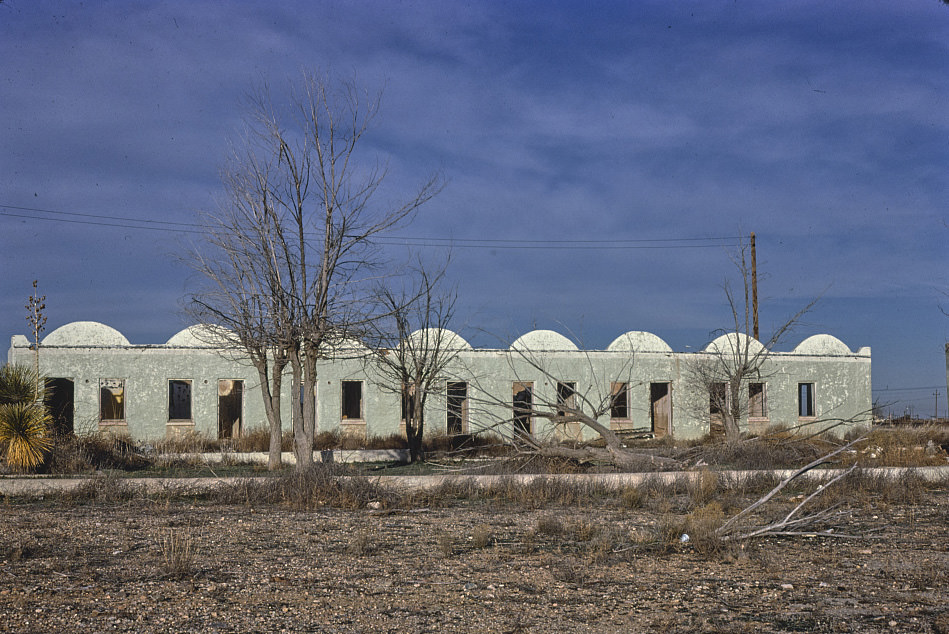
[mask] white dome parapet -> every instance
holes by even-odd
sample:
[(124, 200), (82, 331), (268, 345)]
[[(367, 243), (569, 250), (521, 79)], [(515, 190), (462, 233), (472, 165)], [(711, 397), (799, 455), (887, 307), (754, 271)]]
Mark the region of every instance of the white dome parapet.
[(628, 331), (615, 339), (607, 348), (608, 351), (625, 352), (672, 352), (672, 348), (662, 339), (653, 333), (642, 331)]
[(510, 349), (514, 350), (527, 352), (534, 351), (577, 351), (578, 347), (566, 337), (554, 331), (548, 330), (533, 330), (523, 335), (517, 339), (511, 344)]
[(834, 336), (826, 334), (817, 334), (807, 338), (794, 348), (793, 353), (798, 354), (828, 356), (853, 355), (853, 353), (848, 346)]
[(704, 352), (712, 354), (723, 354), (727, 355), (738, 354), (742, 354), (755, 355), (764, 350), (764, 346), (757, 340), (743, 333), (730, 332), (720, 336), (708, 344), (704, 350)]
[(224, 347), (231, 339), (231, 332), (220, 326), (200, 324), (185, 328), (174, 335), (166, 342), (166, 346), (189, 348), (205, 348)]
[(471, 345), (462, 337), (456, 333), (448, 329), (428, 328), (430, 329), (420, 329), (413, 332), (408, 337), (413, 343), (418, 344), (426, 345), (452, 351), (463, 350), (472, 350)]
[(91, 321), (76, 321), (64, 325), (54, 330), (43, 339), (41, 345), (48, 346), (82, 346), (99, 347), (127, 346), (131, 344), (122, 333), (115, 329), (102, 323)]

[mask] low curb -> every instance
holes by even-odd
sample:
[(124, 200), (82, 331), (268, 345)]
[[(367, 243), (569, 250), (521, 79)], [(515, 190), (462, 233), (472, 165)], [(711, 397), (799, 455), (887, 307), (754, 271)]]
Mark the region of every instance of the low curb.
[[(666, 484), (679, 481), (694, 482), (711, 473), (717, 473), (728, 482), (737, 485), (754, 477), (770, 476), (780, 479), (790, 476), (795, 470), (715, 471), (702, 469), (692, 471), (598, 474), (540, 474), (472, 475), (384, 476), (357, 476), (379, 485), (400, 491), (424, 491), (446, 486), (470, 486), (486, 488), (508, 485), (524, 486), (560, 483), (611, 489), (618, 489), (650, 482)], [(268, 480), (274, 476), (177, 478), (128, 478), (111, 475), (100, 475), (92, 477), (62, 478), (36, 477), (0, 477), (0, 496), (36, 498), (75, 491), (85, 486), (93, 486), (99, 481), (109, 478), (120, 480), (124, 486), (138, 488), (144, 493), (166, 493), (176, 495), (198, 495), (220, 488), (244, 483)], [(863, 469), (867, 475), (892, 479), (914, 476), (929, 482), (949, 482), (949, 466), (936, 467), (888, 467)], [(843, 469), (814, 469), (799, 477), (814, 481), (828, 480), (842, 473)]]

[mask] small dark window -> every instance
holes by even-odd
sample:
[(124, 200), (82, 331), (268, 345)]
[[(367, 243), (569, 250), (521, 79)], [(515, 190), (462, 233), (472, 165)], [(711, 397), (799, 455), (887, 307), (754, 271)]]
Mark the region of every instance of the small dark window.
[(628, 420), (630, 417), (630, 413), (628, 393), (628, 383), (624, 382), (612, 382), (611, 386), (610, 415), (611, 419)]
[(713, 416), (723, 416), (727, 408), (728, 392), (726, 383), (712, 383), (709, 388), (709, 398), (710, 414)]
[(447, 387), (447, 434), (454, 435), (462, 434), (467, 424), (467, 411), (468, 407), (467, 398), (467, 383), (463, 382), (448, 382)]
[(169, 380), (169, 399), (168, 414), (169, 420), (191, 420), (192, 416), (192, 408), (191, 404), (192, 394), (192, 384), (191, 380)]
[(565, 412), (564, 408), (572, 409), (576, 409), (576, 382), (557, 382), (557, 412), (558, 416), (563, 416)]
[(363, 420), (362, 405), (362, 381), (342, 381), (342, 420)]
[(533, 384), (529, 382), (514, 382), (512, 386), (512, 399), (514, 419), (514, 428), (515, 434), (527, 435), (531, 435), (531, 414), (533, 406)]
[(799, 418), (815, 417), (815, 396), (814, 383), (799, 383)]

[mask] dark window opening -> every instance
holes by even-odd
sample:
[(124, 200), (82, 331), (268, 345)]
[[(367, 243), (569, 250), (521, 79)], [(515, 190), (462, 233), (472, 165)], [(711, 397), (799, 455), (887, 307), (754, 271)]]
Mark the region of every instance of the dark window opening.
[(169, 420), (191, 420), (192, 416), (191, 398), (192, 392), (192, 384), (191, 380), (169, 380), (169, 395), (168, 416)]
[(533, 404), (533, 384), (530, 382), (514, 382), (512, 388), (513, 396), (512, 401), (513, 405), (514, 423), (514, 429), (515, 435), (530, 435), (532, 419), (531, 415)]
[(562, 417), (566, 413), (564, 408), (576, 410), (576, 382), (557, 382), (557, 415)]
[(467, 424), (467, 411), (468, 407), (467, 392), (467, 383), (463, 382), (448, 382), (447, 387), (447, 433), (450, 435), (456, 435), (463, 434)]
[(74, 432), (74, 382), (67, 378), (48, 378), (46, 383), (44, 403), (51, 417), (53, 432), (58, 435), (70, 434)]
[(362, 403), (362, 381), (342, 381), (342, 414), (341, 418), (344, 420), (363, 420)]
[(628, 383), (624, 382), (612, 382), (611, 386), (610, 415), (611, 419), (626, 420), (630, 419), (630, 413), (628, 393)]
[(714, 416), (723, 416), (726, 410), (727, 392), (727, 383), (712, 383), (709, 390), (710, 397), (709, 401), (710, 413)]

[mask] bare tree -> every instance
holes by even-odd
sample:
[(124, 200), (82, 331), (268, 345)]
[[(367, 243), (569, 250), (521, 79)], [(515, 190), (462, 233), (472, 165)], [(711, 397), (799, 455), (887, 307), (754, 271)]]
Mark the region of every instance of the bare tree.
[(195, 322), (213, 326), (199, 331), (209, 344), (221, 349), (223, 354), (249, 358), (257, 371), (270, 435), (268, 467), (276, 470), (281, 464), (282, 417), (281, 412), (281, 396), (285, 369), (297, 348), (292, 281), (282, 237), (282, 221), (273, 203), (269, 185), (273, 168), (248, 144), (231, 156), (224, 176), (225, 196), (218, 212), (206, 217), (205, 246), (191, 251), (189, 263), (203, 279), (203, 285), (189, 297), (184, 309)]
[(373, 322), (370, 337), (372, 353), (368, 373), (382, 390), (400, 394), (410, 458), (413, 462), (423, 459), (422, 442), (425, 429), (425, 409), (429, 396), (448, 392), (448, 368), (468, 345), (450, 330), (457, 294), (453, 291), (442, 291), (439, 286), (443, 273), (431, 274), (420, 265), (416, 271), (417, 289), (396, 291), (390, 287), (379, 288), (377, 302), (386, 315), (380, 320)]
[[(744, 390), (748, 390), (749, 382), (759, 381), (768, 375), (768, 364), (772, 351), (800, 322), (802, 318), (817, 303), (816, 298), (777, 327), (767, 341), (763, 343), (751, 336), (753, 315), (751, 294), (753, 281), (749, 257), (749, 244), (742, 239), (733, 260), (740, 279), (741, 286), (737, 295), (728, 281), (722, 284), (732, 317), (731, 327), (717, 332), (720, 336), (702, 353), (697, 353), (685, 368), (685, 385), (698, 394), (708, 394), (708, 413), (711, 431), (723, 433), (728, 442), (741, 438), (740, 422), (749, 412), (749, 401), (754, 402), (754, 393), (747, 399), (742, 398)], [(704, 412), (705, 403), (696, 403), (696, 407)]]
[[(325, 75), (304, 73), (301, 83), (291, 92), (288, 109), (277, 108), (265, 86), (250, 98), (245, 137), (225, 175), (228, 193), (216, 227), (217, 237), (232, 238), (247, 251), (215, 261), (223, 247), (219, 239), (214, 253), (201, 259), (197, 271), (214, 282), (215, 294), (198, 296), (196, 316), (207, 316), (207, 323), (237, 329), (236, 343), (254, 359), (273, 359), (268, 409), (280, 396), (278, 379), (289, 364), (294, 390), (301, 389), (304, 396), (315, 394), (318, 360), (330, 354), (340, 340), (362, 330), (376, 315), (369, 298), (383, 259), (373, 239), (408, 220), (420, 206), (433, 197), (442, 187), (440, 176), (433, 175), (406, 201), (378, 205), (374, 198), (387, 172), (385, 165), (359, 162), (360, 143), (379, 109), (380, 100), (359, 90), (353, 81), (337, 81)], [(316, 431), (316, 409), (313, 397), (291, 398), (295, 459), (300, 470), (312, 464), (313, 437)]]

